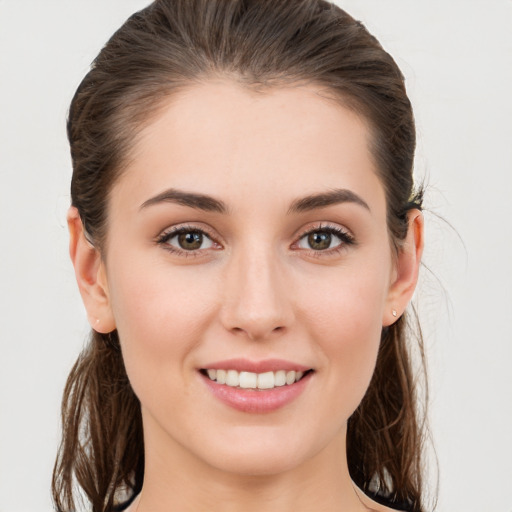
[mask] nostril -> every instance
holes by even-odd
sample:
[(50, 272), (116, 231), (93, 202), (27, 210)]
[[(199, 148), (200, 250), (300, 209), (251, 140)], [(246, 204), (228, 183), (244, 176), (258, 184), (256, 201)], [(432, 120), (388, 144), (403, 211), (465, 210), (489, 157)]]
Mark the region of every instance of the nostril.
[(281, 333), (285, 330), (285, 326), (279, 326), (272, 328), (268, 330), (264, 329), (259, 326), (247, 326), (247, 328), (241, 327), (232, 327), (231, 332), (235, 334), (246, 334), (251, 339), (258, 339), (267, 337), (269, 335), (276, 333)]

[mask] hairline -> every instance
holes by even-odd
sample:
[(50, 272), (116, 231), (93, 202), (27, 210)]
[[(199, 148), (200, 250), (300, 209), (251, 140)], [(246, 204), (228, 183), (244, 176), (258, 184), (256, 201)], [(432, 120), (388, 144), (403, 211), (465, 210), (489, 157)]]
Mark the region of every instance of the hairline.
[[(106, 241), (110, 216), (111, 198), (117, 184), (136, 158), (138, 145), (144, 137), (145, 129), (158, 119), (174, 98), (178, 99), (195, 87), (215, 83), (229, 83), (237, 85), (243, 89), (257, 95), (264, 95), (274, 90), (303, 87), (307, 87), (322, 100), (335, 106), (344, 108), (356, 115), (366, 129), (367, 135), (367, 148), (377, 176), (385, 192), (386, 212), (388, 208), (387, 192), (378, 160), (375, 142), (378, 138), (375, 125), (366, 111), (362, 102), (354, 94), (344, 93), (324, 80), (315, 78), (296, 77), (286, 74), (270, 76), (267, 80), (244, 76), (243, 74), (227, 70), (215, 70), (215, 71), (199, 73), (195, 76), (173, 82), (172, 85), (164, 85), (146, 96), (137, 92), (143, 87), (133, 88), (124, 95), (124, 102), (118, 114), (114, 114), (116, 123), (124, 127), (118, 139), (122, 144), (117, 154), (118, 160), (113, 169), (113, 177), (106, 198), (106, 206), (105, 225), (103, 226), (101, 240), (96, 240), (94, 245), (99, 248), (102, 258), (106, 257)], [(391, 247), (396, 251), (398, 246), (386, 222)], [(139, 99), (134, 107), (126, 98), (132, 95)], [(133, 112), (127, 119), (126, 112), (130, 108)]]

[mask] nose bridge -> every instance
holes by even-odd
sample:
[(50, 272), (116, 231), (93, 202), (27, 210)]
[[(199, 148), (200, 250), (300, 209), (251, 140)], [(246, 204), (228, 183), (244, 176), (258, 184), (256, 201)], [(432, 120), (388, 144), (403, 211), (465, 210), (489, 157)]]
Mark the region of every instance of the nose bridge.
[(258, 244), (257, 249), (249, 247), (242, 248), (233, 255), (227, 270), (223, 316), (223, 323), (228, 330), (235, 332), (243, 332), (251, 339), (262, 339), (274, 332), (282, 330), (288, 326), (291, 320), (292, 310), (289, 296), (286, 292), (285, 278), (278, 255), (271, 247)]

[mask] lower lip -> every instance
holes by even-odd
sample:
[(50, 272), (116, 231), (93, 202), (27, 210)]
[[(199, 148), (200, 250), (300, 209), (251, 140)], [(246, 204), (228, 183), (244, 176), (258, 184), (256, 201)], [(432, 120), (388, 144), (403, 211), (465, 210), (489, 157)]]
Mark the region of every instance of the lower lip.
[(201, 375), (208, 388), (220, 401), (237, 410), (248, 413), (266, 413), (275, 411), (285, 406), (295, 400), (305, 389), (311, 377), (312, 371), (293, 384), (277, 387), (266, 390), (244, 389), (236, 387), (232, 387), (213, 381), (206, 376), (202, 374)]

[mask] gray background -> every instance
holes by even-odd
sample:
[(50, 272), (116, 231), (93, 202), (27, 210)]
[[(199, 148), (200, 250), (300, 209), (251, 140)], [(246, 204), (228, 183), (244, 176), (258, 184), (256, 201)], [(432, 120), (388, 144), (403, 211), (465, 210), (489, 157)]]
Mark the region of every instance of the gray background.
[[(419, 138), (416, 174), (428, 182), (427, 248), (420, 292), (416, 296), (425, 329), (431, 386), (431, 425), (440, 468), (439, 512), (511, 512), (510, 486), (512, 481), (512, 326), (512, 100), (512, 2), (508, 0), (344, 0), (337, 3), (365, 23), (395, 57), (407, 78), (408, 90), (415, 107)], [(66, 111), (73, 92), (101, 46), (129, 14), (149, 3), (144, 0), (0, 0), (0, 512), (50, 511), (50, 477), (59, 436), (59, 404), (65, 380), (89, 330), (67, 254), (66, 212), (71, 168), (64, 128)], [(436, 216), (440, 215), (454, 226), (454, 230)]]

